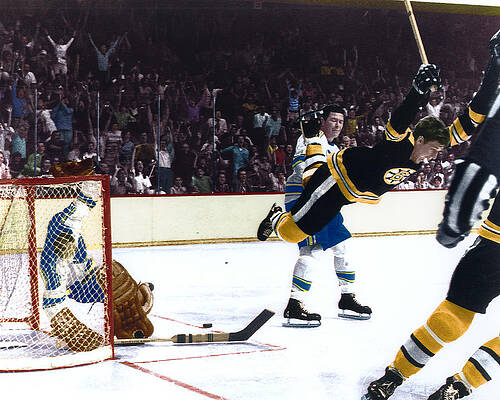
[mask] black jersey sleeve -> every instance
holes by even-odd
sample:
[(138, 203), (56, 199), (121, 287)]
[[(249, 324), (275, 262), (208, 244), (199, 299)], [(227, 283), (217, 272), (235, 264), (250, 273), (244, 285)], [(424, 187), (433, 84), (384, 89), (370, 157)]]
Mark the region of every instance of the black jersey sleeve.
[(481, 225), (478, 232), (480, 236), (496, 242), (500, 244), (500, 192), (498, 192), (488, 216)]
[(449, 126), (450, 138), (450, 142), (451, 146), (457, 145), (462, 143), (470, 138), (478, 126), (484, 121), (493, 101), (495, 97), (497, 88), (500, 71), (500, 67), (496, 65), (493, 59), (491, 59), (487, 66), (485, 72), (482, 82), (477, 92), (474, 96), (466, 110)]
[(394, 111), (385, 129), (385, 139), (391, 141), (395, 141), (397, 142), (402, 140), (407, 136), (409, 127), (415, 118), (419, 108), (421, 106), (426, 102), (428, 95), (421, 95), (412, 87), (403, 101)]

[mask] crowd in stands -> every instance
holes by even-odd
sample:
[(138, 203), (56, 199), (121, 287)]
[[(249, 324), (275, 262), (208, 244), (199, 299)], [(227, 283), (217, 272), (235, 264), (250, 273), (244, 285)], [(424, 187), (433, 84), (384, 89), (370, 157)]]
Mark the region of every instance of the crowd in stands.
[[(248, 9), (164, 8), (143, 9), (133, 1), (117, 1), (115, 9), (99, 8), (100, 1), (74, 0), (68, 8), (55, 0), (51, 9), (24, 11), (10, 9), (0, 17), (0, 179), (28, 176), (50, 176), (50, 167), (59, 162), (92, 158), (98, 166), (98, 172), (111, 175), (112, 194), (150, 194), (283, 192), (286, 178), (291, 172), (295, 143), (300, 133), (295, 122), (298, 115), (331, 103), (341, 104), (348, 110), (344, 130), (338, 140), (338, 146), (372, 146), (383, 138), (385, 126), (393, 110), (403, 98), (419, 65), (418, 56), (404, 12), (335, 8), (281, 8), (280, 12)], [(418, 116), (439, 115), (448, 125), (465, 108), (481, 78), (480, 66), (488, 55), (486, 44), (491, 33), (487, 16), (473, 35), (460, 29), (470, 16), (450, 15), (446, 36), (428, 46), (429, 54), (434, 54), (444, 80), (443, 90), (433, 94)], [(454, 166), (453, 160), (467, 149), (466, 145), (443, 151), (435, 161), (423, 165), (419, 172), (400, 185), (399, 189), (447, 189)], [(437, 37), (445, 25), (429, 15), (422, 23)], [(332, 28), (331, 20), (340, 21)]]

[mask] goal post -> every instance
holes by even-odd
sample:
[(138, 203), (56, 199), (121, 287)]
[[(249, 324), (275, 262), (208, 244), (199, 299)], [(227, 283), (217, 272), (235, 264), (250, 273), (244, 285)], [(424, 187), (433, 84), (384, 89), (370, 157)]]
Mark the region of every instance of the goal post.
[(51, 178), (20, 178), (0, 181), (0, 371), (22, 371), (60, 368), (99, 362), (113, 357), (113, 330), (112, 323), (111, 270), (110, 189), (108, 176), (94, 175), (90, 176)]

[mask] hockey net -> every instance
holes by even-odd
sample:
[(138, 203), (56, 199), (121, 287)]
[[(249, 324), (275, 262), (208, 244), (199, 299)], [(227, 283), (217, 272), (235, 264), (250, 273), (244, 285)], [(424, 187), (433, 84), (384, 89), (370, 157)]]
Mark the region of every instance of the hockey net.
[(29, 178), (0, 181), (0, 371), (40, 370), (66, 367), (97, 362), (113, 357), (113, 349), (111, 321), (111, 257), (109, 199), (109, 178), (101, 176), (63, 178)]

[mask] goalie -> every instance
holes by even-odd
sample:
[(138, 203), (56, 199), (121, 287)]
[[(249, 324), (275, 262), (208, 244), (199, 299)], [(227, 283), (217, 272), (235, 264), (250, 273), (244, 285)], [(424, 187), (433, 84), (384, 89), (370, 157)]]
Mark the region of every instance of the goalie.
[[(94, 350), (105, 343), (103, 336), (82, 323), (70, 310), (68, 298), (81, 303), (103, 302), (107, 283), (106, 270), (88, 256), (86, 244), (81, 233), (83, 222), (95, 206), (99, 196), (99, 185), (93, 181), (80, 182), (76, 197), (69, 206), (53, 216), (48, 225), (46, 238), (40, 260), (40, 271), (45, 284), (43, 299), (43, 308), (49, 318), (53, 335), (63, 340), (70, 350), (78, 352)], [(138, 285), (119, 262), (113, 261), (113, 312), (115, 335), (119, 338), (148, 337), (153, 333), (154, 328), (147, 315), (153, 306), (152, 285), (145, 283)], [(55, 176), (80, 175), (89, 175), (93, 173), (93, 166), (87, 161), (80, 163), (73, 162), (58, 165), (51, 171)]]

